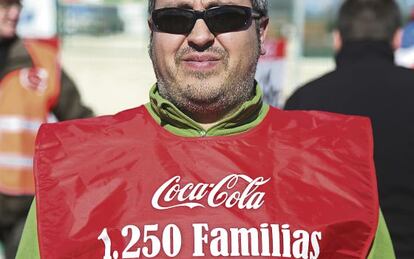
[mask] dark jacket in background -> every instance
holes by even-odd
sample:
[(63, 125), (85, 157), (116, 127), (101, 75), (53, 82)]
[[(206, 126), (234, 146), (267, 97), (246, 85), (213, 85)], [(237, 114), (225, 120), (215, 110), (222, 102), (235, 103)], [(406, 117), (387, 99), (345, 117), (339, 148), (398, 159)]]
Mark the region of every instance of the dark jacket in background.
[(385, 42), (353, 42), (346, 43), (336, 57), (337, 69), (298, 89), (286, 102), (285, 109), (292, 110), (320, 110), (346, 114), (367, 116), (371, 119), (373, 127), (375, 160), (379, 190), (381, 207), (389, 227), (398, 259), (414, 259), (414, 71), (394, 65), (394, 58), (391, 46)]

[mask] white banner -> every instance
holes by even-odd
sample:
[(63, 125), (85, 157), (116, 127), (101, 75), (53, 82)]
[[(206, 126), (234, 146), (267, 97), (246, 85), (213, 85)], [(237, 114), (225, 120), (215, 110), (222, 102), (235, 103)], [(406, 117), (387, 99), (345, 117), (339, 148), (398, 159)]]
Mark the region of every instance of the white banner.
[(17, 30), (19, 35), (22, 37), (31, 38), (49, 38), (57, 36), (57, 0), (23, 0), (22, 2), (23, 6)]

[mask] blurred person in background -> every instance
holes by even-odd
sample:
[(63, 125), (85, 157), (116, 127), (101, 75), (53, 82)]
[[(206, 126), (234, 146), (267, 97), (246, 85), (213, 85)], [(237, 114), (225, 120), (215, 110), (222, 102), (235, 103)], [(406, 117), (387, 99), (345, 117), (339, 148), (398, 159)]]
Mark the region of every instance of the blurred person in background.
[(59, 68), (57, 47), (54, 43), (50, 44), (45, 41), (27, 40), (20, 40), (16, 34), (16, 30), (22, 3), (18, 0), (0, 0), (0, 243), (3, 243), (7, 259), (14, 258), (25, 220), (27, 214), (34, 195), (34, 182), (32, 170), (32, 157), (34, 150), (34, 140), (40, 124), (46, 121), (50, 112), (59, 120), (64, 120), (89, 117), (93, 115), (92, 111), (82, 104), (79, 94), (73, 82), (63, 70), (62, 74)]
[(263, 91), (263, 98), (265, 102), (277, 108), (280, 104), (279, 100), (282, 89), (285, 76), (286, 56), (286, 38), (282, 36), (271, 26), (270, 26), (268, 35), (264, 43), (265, 54), (261, 56), (258, 63), (255, 77), (261, 87)]
[(414, 74), (412, 70), (394, 65), (394, 50), (400, 46), (400, 37), (401, 15), (397, 2), (390, 0), (349, 0), (344, 2), (339, 11), (339, 16), (337, 22), (337, 30), (334, 34), (334, 46), (336, 50), (336, 69), (298, 89), (286, 102), (285, 108), (289, 110), (319, 110), (354, 115), (368, 116), (372, 120), (374, 139), (374, 154), (378, 180), (381, 207), (388, 224), (398, 259), (414, 258), (414, 156), (414, 104), (412, 100), (414, 95)]
[(410, 21), (403, 27), (402, 32), (402, 38), (400, 47), (397, 50), (395, 54), (396, 56), (396, 62), (398, 65), (413, 69), (414, 69), (414, 7), (411, 12), (411, 14)]
[[(264, 103), (262, 91), (254, 79), (257, 62), (264, 49), (263, 45), (268, 23), (268, 3), (264, 0), (237, 0), (227, 1), (205, 0), (150, 0), (149, 5), (150, 51), (157, 82), (150, 91), (150, 103), (111, 116), (42, 125), (37, 139), (35, 161), (36, 199), (29, 213), (17, 258), (128, 258), (149, 257), (160, 258), (225, 257), (250, 258), (254, 257), (315, 258), (394, 258), (391, 241), (379, 208), (372, 156), (371, 130), (368, 119), (356, 117), (318, 113), (281, 111)], [(143, 239), (138, 241), (142, 229)]]

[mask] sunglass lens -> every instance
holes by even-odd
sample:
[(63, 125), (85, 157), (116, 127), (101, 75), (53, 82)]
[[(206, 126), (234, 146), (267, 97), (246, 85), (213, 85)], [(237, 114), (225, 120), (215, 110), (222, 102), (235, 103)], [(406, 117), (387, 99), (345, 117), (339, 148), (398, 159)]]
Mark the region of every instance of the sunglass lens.
[(217, 33), (222, 33), (236, 31), (243, 29), (248, 26), (251, 19), (251, 13), (249, 8), (236, 7), (230, 6), (226, 6), (210, 10), (207, 15), (207, 19), (209, 24), (210, 30)]
[(162, 9), (154, 11), (152, 15), (152, 19), (156, 28), (160, 31), (168, 33), (177, 34), (182, 34), (190, 32), (193, 26), (193, 14), (192, 12), (177, 8), (169, 8), (167, 9)]

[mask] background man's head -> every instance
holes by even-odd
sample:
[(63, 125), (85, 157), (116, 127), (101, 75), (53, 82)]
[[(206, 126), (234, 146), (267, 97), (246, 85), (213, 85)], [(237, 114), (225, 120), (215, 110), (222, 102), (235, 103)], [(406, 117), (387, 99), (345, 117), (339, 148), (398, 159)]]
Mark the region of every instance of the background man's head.
[(380, 41), (386, 41), (392, 43), (395, 39), (397, 33), (401, 25), (401, 14), (397, 3), (393, 0), (346, 0), (340, 8), (336, 28), (342, 42), (359, 41), (371, 40)]
[(19, 0), (0, 0), (0, 38), (5, 39), (12, 38), (16, 36), (16, 29), (21, 9), (21, 1)]
[[(152, 31), (150, 53), (157, 79), (160, 94), (198, 122), (207, 124), (215, 122), (226, 114), (236, 109), (244, 102), (251, 98), (254, 93), (254, 76), (258, 59), (261, 53), (261, 43), (264, 39), (267, 26), (267, 0), (235, 0), (231, 1), (223, 0), (159, 0), (153, 1), (149, 0), (149, 14), (156, 10), (173, 7), (189, 10), (203, 11), (226, 5), (233, 5), (251, 8), (258, 14), (243, 27), (237, 30), (221, 33), (208, 26), (203, 19), (197, 19), (191, 31), (183, 33), (168, 33), (157, 30), (154, 26), (154, 21), (149, 21)], [(229, 24), (233, 23), (231, 14)]]

